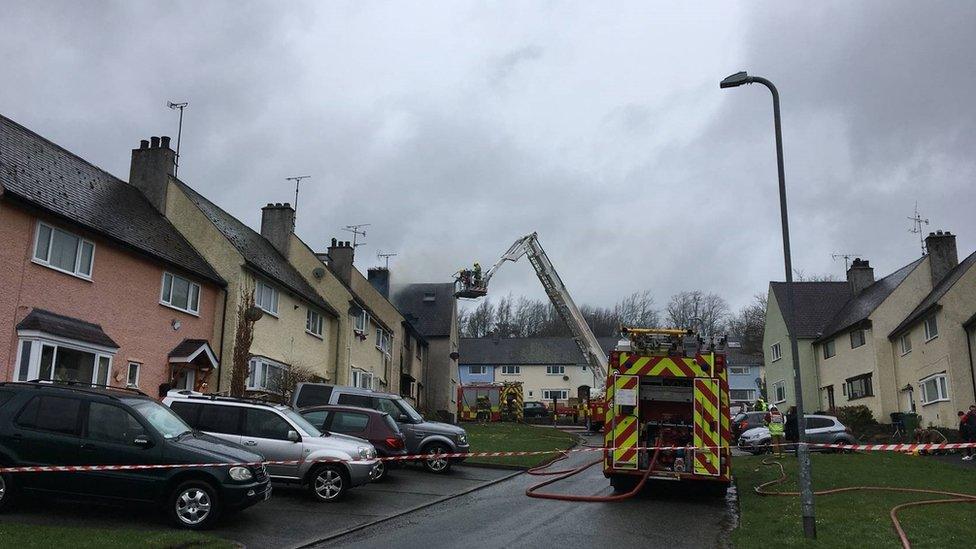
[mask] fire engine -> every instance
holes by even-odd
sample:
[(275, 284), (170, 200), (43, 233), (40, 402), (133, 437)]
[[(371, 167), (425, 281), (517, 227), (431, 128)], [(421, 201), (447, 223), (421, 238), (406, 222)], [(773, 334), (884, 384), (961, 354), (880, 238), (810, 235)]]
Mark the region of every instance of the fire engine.
[[(726, 367), (725, 338), (705, 340), (688, 330), (636, 328), (622, 328), (622, 333), (628, 337), (629, 343), (623, 342), (610, 354), (606, 390), (606, 406), (604, 436), (604, 473), (616, 491), (631, 491), (646, 473), (653, 479), (708, 481), (710, 487), (723, 493), (731, 479), (729, 395)], [(660, 451), (651, 471), (647, 473), (654, 451), (658, 447), (675, 448)]]

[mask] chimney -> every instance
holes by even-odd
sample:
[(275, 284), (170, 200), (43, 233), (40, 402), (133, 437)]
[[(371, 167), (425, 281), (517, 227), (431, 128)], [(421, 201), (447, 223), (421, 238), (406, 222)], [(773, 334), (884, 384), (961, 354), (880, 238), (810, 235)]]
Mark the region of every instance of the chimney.
[(267, 239), (272, 245), (287, 258), (295, 221), (295, 211), (289, 203), (270, 203), (262, 208), (261, 235)]
[(161, 138), (153, 136), (150, 141), (140, 140), (140, 148), (132, 150), (130, 168), (129, 183), (139, 189), (156, 209), (165, 215), (169, 176), (174, 175), (175, 163), (175, 152), (169, 147), (170, 138), (165, 136)]
[(936, 286), (945, 276), (950, 271), (958, 265), (958, 259), (956, 241), (956, 236), (947, 231), (938, 230), (938, 231), (931, 233), (925, 238), (926, 249), (929, 256), (930, 264), (932, 287)]
[(852, 295), (855, 295), (875, 282), (873, 269), (867, 260), (863, 260), (859, 258), (855, 258), (847, 272), (847, 279), (851, 288)]
[(382, 267), (377, 267), (368, 269), (368, 281), (376, 290), (386, 298), (389, 299), (390, 285), (390, 273), (389, 269)]
[(351, 244), (347, 241), (337, 241), (334, 237), (328, 250), (328, 254), (330, 259), (330, 265), (334, 273), (347, 285), (351, 285), (351, 277), (354, 259), (354, 250)]

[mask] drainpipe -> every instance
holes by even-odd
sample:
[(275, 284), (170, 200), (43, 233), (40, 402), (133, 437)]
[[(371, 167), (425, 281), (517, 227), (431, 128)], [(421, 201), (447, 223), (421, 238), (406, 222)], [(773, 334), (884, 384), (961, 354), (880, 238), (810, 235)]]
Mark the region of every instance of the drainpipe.
[(974, 399), (976, 399), (976, 373), (973, 368), (973, 353), (971, 340), (970, 333), (969, 329), (964, 327), (965, 337), (966, 337), (967, 347), (969, 358), (970, 369), (972, 385), (974, 393)]
[(216, 371), (217, 376), (216, 393), (220, 392), (221, 377), (223, 362), (223, 345), (225, 340), (226, 324), (226, 317), (228, 301), (228, 292), (226, 288), (223, 291), (223, 307), (220, 337), (217, 372)]

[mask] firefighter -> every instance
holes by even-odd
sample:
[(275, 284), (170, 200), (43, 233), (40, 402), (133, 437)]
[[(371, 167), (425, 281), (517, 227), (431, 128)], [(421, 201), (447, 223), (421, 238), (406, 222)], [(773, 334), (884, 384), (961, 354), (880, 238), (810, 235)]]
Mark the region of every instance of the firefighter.
[(755, 403), (755, 411), (767, 411), (767, 405), (762, 396), (760, 396)]
[(491, 421), (491, 406), (489, 398), (487, 395), (479, 395), (477, 398), (477, 418), (480, 423), (487, 423)]
[(473, 277), (475, 287), (480, 287), (482, 282), (482, 269), (479, 263), (475, 262), (473, 266)]
[(785, 424), (786, 418), (778, 409), (774, 404), (765, 416), (764, 420), (768, 428), (774, 451), (776, 456), (782, 456), (781, 443), (785, 433)]

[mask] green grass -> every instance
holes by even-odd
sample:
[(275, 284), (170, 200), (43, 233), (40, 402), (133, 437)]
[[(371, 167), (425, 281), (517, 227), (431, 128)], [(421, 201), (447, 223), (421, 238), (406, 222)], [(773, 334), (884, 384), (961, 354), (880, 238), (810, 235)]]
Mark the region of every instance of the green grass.
[[(567, 449), (575, 444), (576, 439), (574, 435), (552, 428), (510, 423), (497, 422), (486, 424), (467, 423), (462, 425), (467, 432), (472, 452), (517, 451), (536, 451), (560, 449)], [(517, 456), (502, 458), (485, 458), (481, 457), (469, 458), (466, 462), (496, 465), (531, 467), (538, 465), (552, 458), (555, 454), (528, 456)]]
[(158, 549), (174, 548), (199, 549), (223, 549), (237, 547), (235, 543), (207, 535), (181, 531), (155, 531), (49, 526), (1, 522), (0, 527), (0, 545), (5, 547), (30, 548), (69, 547), (74, 549), (95, 548), (104, 549), (134, 547)]
[[(734, 457), (733, 468), (740, 499), (741, 523), (732, 536), (734, 546), (745, 548), (765, 545), (799, 547), (901, 547), (889, 516), (890, 508), (904, 502), (949, 498), (945, 496), (889, 492), (855, 492), (819, 496), (815, 498), (818, 538), (814, 543), (802, 537), (799, 498), (787, 496), (759, 496), (753, 491), (754, 486), (778, 477), (778, 468), (761, 465), (762, 457)], [(865, 485), (939, 489), (976, 495), (976, 476), (973, 469), (929, 458), (879, 452), (862, 454), (813, 454), (814, 490)], [(948, 504), (915, 507), (901, 510), (897, 516), (914, 547), (972, 547), (976, 536), (976, 522), (972, 518), (976, 508), (975, 504)], [(796, 491), (796, 458), (787, 456), (781, 460), (786, 469), (787, 482), (767, 488), (774, 491)]]

